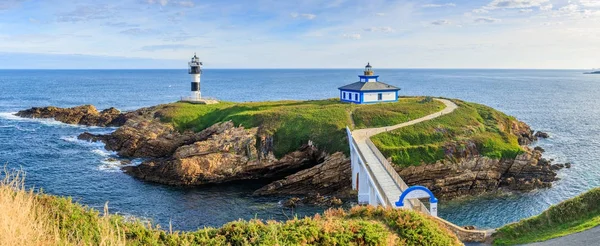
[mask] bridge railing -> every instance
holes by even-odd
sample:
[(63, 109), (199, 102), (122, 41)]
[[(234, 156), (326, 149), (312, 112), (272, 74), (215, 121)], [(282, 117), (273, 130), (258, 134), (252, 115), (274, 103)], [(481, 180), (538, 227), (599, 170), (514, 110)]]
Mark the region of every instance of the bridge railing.
[[(377, 158), (382, 164), (386, 170), (392, 178), (402, 191), (404, 191), (410, 187), (406, 184), (397, 172), (392, 165), (379, 150), (370, 139), (366, 139), (366, 142), (369, 148), (370, 148)], [(422, 202), (417, 199), (409, 199), (410, 207), (414, 209), (415, 208), (429, 215), (429, 212)], [(398, 198), (389, 198), (392, 199), (400, 199)], [(388, 201), (391, 202), (393, 201)]]
[(382, 201), (383, 201), (385, 207), (393, 207), (388, 198), (386, 197), (385, 197), (383, 189), (373, 175), (373, 173), (368, 164), (363, 154), (358, 147), (358, 144), (352, 135), (350, 130), (351, 129), (347, 128), (347, 132), (349, 137), (352, 144), (353, 149), (358, 153), (360, 159), (360, 163), (363, 163), (365, 170), (367, 170), (368, 180), (375, 185), (376, 191), (376, 196)]

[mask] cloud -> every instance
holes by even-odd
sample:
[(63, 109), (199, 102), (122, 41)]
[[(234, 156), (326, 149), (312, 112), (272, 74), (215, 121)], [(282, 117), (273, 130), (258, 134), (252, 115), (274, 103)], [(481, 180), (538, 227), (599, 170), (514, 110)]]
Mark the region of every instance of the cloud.
[(161, 5), (162, 6), (166, 6), (168, 4), (169, 0), (147, 0), (147, 3), (151, 4), (155, 4), (156, 3)]
[(93, 20), (107, 19), (111, 18), (115, 16), (115, 11), (111, 8), (106, 5), (82, 5), (77, 7), (72, 11), (58, 14), (56, 20), (58, 22), (70, 22), (74, 23), (79, 22), (85, 22)]
[(600, 7), (600, 1), (598, 0), (579, 0), (579, 3), (584, 6), (587, 7)]
[(546, 4), (548, 5), (543, 5), (538, 8), (542, 11), (548, 11), (552, 10), (553, 6), (553, 4)]
[(190, 8), (195, 6), (195, 4), (194, 2), (189, 0), (179, 1), (161, 0), (147, 0), (145, 1), (149, 4), (158, 4), (164, 7), (164, 6), (171, 5), (177, 5), (183, 7), (190, 7)]
[(424, 8), (433, 8), (450, 7), (456, 7), (456, 4), (454, 3), (446, 3), (444, 4), (426, 4), (421, 6)]
[(121, 34), (132, 36), (142, 36), (156, 34), (160, 34), (159, 32), (153, 29), (132, 28), (131, 28), (130, 29), (126, 29), (119, 32)]
[(474, 20), (475, 23), (494, 23), (501, 22), (501, 20), (499, 19), (488, 17), (479, 17)]
[(573, 13), (578, 11), (579, 10), (579, 6), (575, 4), (570, 4), (560, 8), (559, 11), (565, 13)]
[(107, 22), (102, 25), (104, 26), (112, 27), (123, 28), (130, 28), (139, 27), (139, 25), (135, 24), (133, 24), (125, 22)]
[(486, 5), (478, 9), (473, 10), (474, 13), (486, 13), (492, 10), (501, 9), (525, 9), (535, 7), (540, 7), (545, 4), (551, 0), (494, 0)]
[(21, 3), (25, 0), (0, 0), (0, 10), (9, 9), (15, 7)]
[(385, 16), (386, 14), (381, 12), (380, 13), (376, 13), (375, 15), (380, 16)]
[(383, 32), (388, 33), (396, 31), (391, 27), (370, 27), (368, 28), (364, 28), (363, 30), (367, 32)]
[(430, 23), (432, 25), (440, 26), (444, 25), (448, 25), (452, 23), (451, 22), (447, 20), (437, 20)]
[(533, 9), (522, 9), (518, 11), (521, 13), (529, 13), (533, 12)]
[(178, 44), (166, 44), (162, 45), (150, 45), (141, 47), (141, 50), (146, 51), (152, 51), (171, 50), (173, 51), (178, 50), (191, 50), (199, 48), (199, 46), (192, 45)]
[(290, 16), (295, 19), (298, 18), (303, 18), (308, 20), (312, 20), (316, 18), (317, 16), (315, 14), (307, 13), (300, 13), (302, 14), (296, 13), (291, 13)]
[(343, 34), (342, 36), (345, 38), (349, 39), (353, 39), (356, 40), (361, 39), (361, 35), (359, 34)]

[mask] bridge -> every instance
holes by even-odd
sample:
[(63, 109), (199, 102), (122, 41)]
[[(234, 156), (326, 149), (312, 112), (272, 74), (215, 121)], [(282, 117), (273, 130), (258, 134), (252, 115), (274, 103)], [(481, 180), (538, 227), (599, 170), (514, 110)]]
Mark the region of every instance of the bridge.
[[(393, 166), (378, 149), (369, 138), (374, 135), (427, 121), (451, 113), (459, 107), (450, 100), (444, 99), (433, 99), (444, 104), (445, 108), (440, 111), (420, 118), (396, 125), (384, 127), (361, 129), (353, 131), (347, 128), (352, 169), (352, 188), (358, 191), (358, 203), (368, 205), (417, 210), (435, 217), (442, 222), (463, 241), (472, 241), (483, 242), (487, 237), (489, 232), (484, 231), (466, 230), (449, 222), (437, 217), (437, 201), (429, 190), (424, 187), (409, 187), (395, 170)], [(417, 198), (430, 197), (430, 210)], [(410, 193), (417, 194), (411, 196)]]

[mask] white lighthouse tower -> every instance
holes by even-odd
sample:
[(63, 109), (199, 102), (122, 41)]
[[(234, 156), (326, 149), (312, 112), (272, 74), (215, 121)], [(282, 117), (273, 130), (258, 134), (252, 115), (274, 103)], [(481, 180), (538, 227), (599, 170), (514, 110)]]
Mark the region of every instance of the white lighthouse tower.
[(191, 96), (182, 98), (182, 101), (185, 101), (193, 103), (206, 104), (211, 104), (218, 103), (218, 101), (211, 99), (203, 99), (201, 93), (201, 88), (200, 84), (202, 71), (202, 67), (203, 63), (199, 59), (195, 53), (190, 62), (188, 63), (189, 67), (188, 73), (191, 75)]
[(202, 63), (196, 55), (195, 53), (194, 56), (188, 64), (189, 64), (189, 75), (190, 73), (192, 79), (191, 86), (191, 99), (196, 100), (201, 100), (200, 79), (202, 72)]

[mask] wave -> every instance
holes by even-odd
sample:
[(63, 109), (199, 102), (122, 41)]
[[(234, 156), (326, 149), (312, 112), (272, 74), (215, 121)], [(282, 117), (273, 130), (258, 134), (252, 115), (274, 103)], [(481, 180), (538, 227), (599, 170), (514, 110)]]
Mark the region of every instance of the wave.
[(107, 158), (101, 161), (101, 165), (97, 166), (100, 171), (111, 172), (123, 172), (121, 168), (123, 167), (130, 166), (136, 166), (141, 164), (143, 160), (139, 159), (135, 159), (130, 161), (130, 163), (126, 164), (123, 163), (122, 160), (114, 158)]
[(89, 126), (77, 125), (73, 124), (69, 124), (58, 121), (51, 118), (26, 118), (14, 115), (18, 112), (0, 112), (0, 118), (12, 121), (29, 122), (41, 123), (42, 124), (48, 126), (69, 127), (90, 130), (101, 129), (106, 131), (100, 132), (108, 134), (117, 129), (117, 127), (111, 127)]
[(78, 139), (77, 136), (63, 136), (59, 138), (64, 141), (77, 144), (82, 146), (93, 147), (104, 147), (105, 144), (101, 142), (94, 142), (83, 140)]

